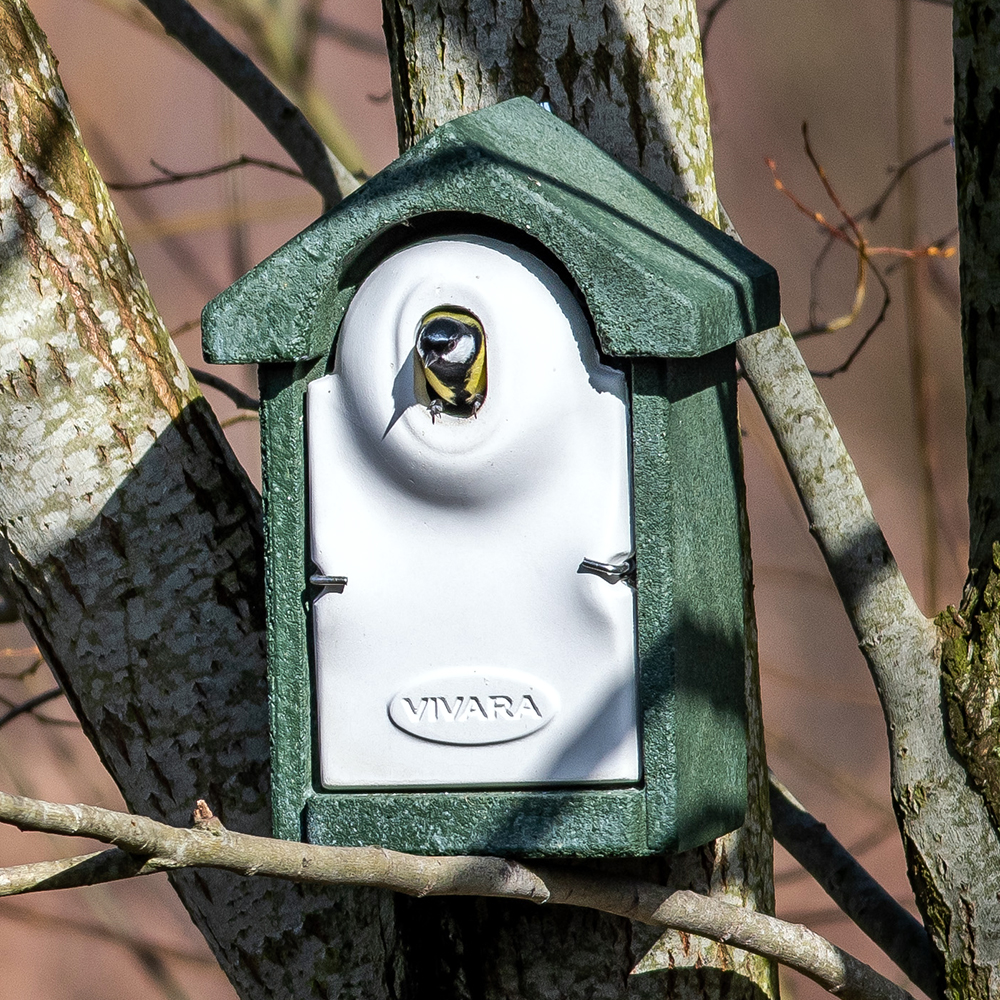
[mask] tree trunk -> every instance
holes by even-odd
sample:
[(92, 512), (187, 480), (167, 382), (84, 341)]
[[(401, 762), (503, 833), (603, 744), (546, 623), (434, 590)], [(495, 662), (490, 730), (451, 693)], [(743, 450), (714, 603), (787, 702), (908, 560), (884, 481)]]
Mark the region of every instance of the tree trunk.
[[(259, 502), (200, 393), (170, 342), (131, 255), (105, 187), (86, 155), (44, 38), (22, 0), (0, 0), (0, 392), (0, 533), (6, 566), (22, 614), (131, 809), (174, 823), (186, 824), (197, 797), (206, 798), (228, 827), (270, 835), (267, 715)], [(321, 892), (279, 882), (186, 872), (173, 883), (239, 992), (246, 999), (392, 996), (397, 948), (390, 897), (375, 892)]]
[[(693, 0), (665, 0), (651, 4), (630, 0), (612, 5), (597, 2), (496, 4), (493, 0), (383, 0), (384, 20), (389, 47), (400, 144), (404, 149), (448, 119), (520, 94), (542, 102), (621, 162), (638, 171), (718, 225), (719, 215), (697, 16)], [(664, 995), (672, 997), (775, 996), (778, 991), (773, 966), (740, 951), (671, 932), (651, 944), (644, 928), (625, 928), (617, 918), (575, 914), (572, 925), (588, 929), (574, 949), (534, 953), (537, 933), (554, 919), (554, 914), (523, 915), (512, 905), (491, 900), (465, 910), (443, 900), (437, 905), (456, 949), (478, 952), (498, 984), (510, 975), (510, 963), (517, 955), (519, 968), (529, 959), (535, 975), (552, 975), (573, 965), (596, 987), (607, 974), (607, 995), (617, 995), (614, 975), (626, 976), (638, 942), (646, 953), (639, 965), (643, 982), (633, 976), (627, 995)], [(676, 857), (632, 864), (629, 868), (678, 888), (692, 888), (773, 913), (772, 855), (756, 657), (748, 526), (743, 526), (748, 628), (747, 693), (751, 739), (749, 811), (744, 828), (705, 847)], [(510, 937), (486, 955), (478, 945), (499, 922)], [(493, 998), (537, 994), (505, 992), (502, 987), (486, 993)], [(596, 968), (586, 951), (604, 956), (607, 971)], [(403, 904), (418, 914), (426, 912), (422, 903)]]

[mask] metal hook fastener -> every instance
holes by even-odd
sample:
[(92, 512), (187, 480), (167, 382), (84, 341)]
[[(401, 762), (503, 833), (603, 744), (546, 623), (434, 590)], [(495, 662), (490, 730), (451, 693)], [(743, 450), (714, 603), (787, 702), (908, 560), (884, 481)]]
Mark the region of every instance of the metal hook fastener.
[(633, 585), (633, 575), (635, 571), (635, 551), (629, 553), (621, 563), (609, 563), (587, 558), (582, 559), (578, 572), (589, 572), (603, 577), (613, 584), (624, 580), (628, 585)]
[(341, 590), (347, 585), (348, 579), (346, 576), (334, 576), (316, 573), (309, 576), (309, 583), (315, 586), (327, 588), (340, 588)]

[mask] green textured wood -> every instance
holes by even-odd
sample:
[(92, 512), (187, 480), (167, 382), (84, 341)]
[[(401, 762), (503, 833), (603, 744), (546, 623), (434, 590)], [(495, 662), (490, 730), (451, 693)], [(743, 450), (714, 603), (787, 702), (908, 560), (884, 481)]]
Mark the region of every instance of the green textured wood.
[(733, 348), (729, 346), (701, 359), (635, 361), (632, 366), (633, 474), (638, 577), (638, 634), (641, 674), (649, 845), (687, 850), (741, 825), (747, 804), (746, 709), (743, 693), (744, 647), (743, 589), (739, 572), (739, 500), (734, 478), (739, 471)]
[(638, 787), (524, 791), (333, 793), (321, 790), (314, 770), (315, 720), (311, 680), (305, 452), (304, 397), (308, 381), (325, 373), (326, 359), (310, 365), (264, 365), (260, 370), (266, 541), (273, 814), (275, 836), (346, 845), (375, 844), (416, 853), (484, 853), (535, 856), (637, 856), (687, 849), (741, 825), (746, 801), (742, 588), (739, 572), (738, 511), (733, 472), (735, 449), (735, 366), (732, 348), (699, 360), (645, 360), (632, 362), (635, 525), (639, 585), (638, 620), (644, 781)]
[(338, 324), (370, 257), (385, 256), (385, 240), (415, 240), (425, 232), (428, 215), (440, 227), (442, 213), (480, 217), (465, 228), (482, 233), (489, 219), (534, 236), (563, 264), (586, 298), (602, 350), (617, 357), (697, 357), (776, 324), (779, 318), (778, 281), (774, 269), (667, 194), (626, 169), (567, 124), (526, 98), (517, 98), (448, 122), (391, 164), (340, 205), (290, 241), (206, 306), (202, 322), (205, 357), (216, 363), (280, 363), (316, 358), (329, 353)]
[(311, 639), (308, 611), (307, 527), (304, 398), (307, 382), (323, 373), (323, 365), (268, 365), (259, 368), (264, 523), (265, 533), (265, 572), (272, 785), (272, 827), (277, 838), (302, 840), (302, 806), (312, 787), (312, 699), (310, 675)]
[[(448, 123), (207, 306), (203, 324), (206, 356), (215, 361), (259, 361), (260, 366), (274, 832), (283, 838), (342, 844), (374, 844), (417, 853), (477, 853), (570, 856), (645, 855), (692, 848), (741, 825), (746, 803), (743, 600), (740, 558), (734, 339), (777, 322), (777, 281), (772, 269), (680, 205), (616, 164), (569, 127), (526, 100), (514, 100)], [(329, 370), (338, 324), (357, 286), (376, 263), (403, 244), (448, 231), (479, 232), (528, 243), (576, 282), (604, 351), (630, 361), (634, 514), (638, 585), (637, 618), (643, 780), (636, 787), (495, 791), (331, 793), (320, 788), (315, 768), (316, 723), (313, 699), (304, 397), (308, 382)]]
[(376, 843), (391, 849), (424, 854), (480, 854), (534, 856), (641, 856), (650, 853), (645, 832), (645, 796), (639, 788), (568, 791), (550, 790), (538, 792), (447, 792), (318, 794), (311, 797), (306, 806), (306, 834), (310, 842), (360, 846)]

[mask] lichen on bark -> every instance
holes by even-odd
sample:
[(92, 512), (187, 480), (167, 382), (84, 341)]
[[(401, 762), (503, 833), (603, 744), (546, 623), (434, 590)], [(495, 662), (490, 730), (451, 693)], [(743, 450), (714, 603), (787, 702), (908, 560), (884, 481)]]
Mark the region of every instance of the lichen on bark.
[[(206, 798), (230, 828), (270, 833), (259, 500), (226, 444), (217, 423), (168, 337), (130, 253), (106, 189), (86, 155), (56, 71), (56, 62), (23, 0), (0, 0), (0, 553), (24, 618), (132, 810), (184, 824), (197, 798)], [(185, 872), (173, 883), (240, 993), (247, 998), (380, 995), (387, 949), (380, 920), (383, 898), (379, 893), (318, 891), (264, 881)]]
[(993, 542), (991, 563), (972, 574), (965, 588), (960, 609), (949, 608), (938, 616), (937, 623), (942, 635), (942, 681), (951, 740), (973, 783), (984, 799), (995, 826), (1000, 828), (1000, 658), (1000, 542)]
[(516, 95), (549, 102), (553, 111), (627, 166), (637, 170), (712, 221), (718, 223), (708, 108), (694, 0), (662, 0), (642, 4), (626, 0), (565, 0), (534, 4), (530, 0), (496, 3), (491, 0), (383, 0), (400, 137), (404, 148), (449, 119)]

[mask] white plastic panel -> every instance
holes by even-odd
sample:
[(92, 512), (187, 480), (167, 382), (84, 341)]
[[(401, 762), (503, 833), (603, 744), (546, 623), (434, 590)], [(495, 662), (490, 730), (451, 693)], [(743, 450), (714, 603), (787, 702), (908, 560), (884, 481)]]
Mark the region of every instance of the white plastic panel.
[[(634, 591), (579, 568), (584, 559), (619, 563), (632, 549), (626, 386), (622, 373), (601, 364), (585, 317), (569, 289), (535, 257), (508, 244), (480, 237), (455, 237), (416, 244), (383, 261), (357, 290), (340, 330), (334, 373), (310, 383), (306, 402), (312, 556), (318, 574), (348, 577), (346, 588), (314, 591), (313, 617), (321, 782), (327, 789), (505, 787), (636, 782), (639, 776)], [(414, 340), (421, 317), (440, 305), (459, 306), (477, 315), (486, 332), (488, 388), (477, 417), (442, 415), (433, 421), (414, 364)]]

